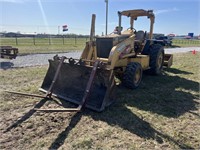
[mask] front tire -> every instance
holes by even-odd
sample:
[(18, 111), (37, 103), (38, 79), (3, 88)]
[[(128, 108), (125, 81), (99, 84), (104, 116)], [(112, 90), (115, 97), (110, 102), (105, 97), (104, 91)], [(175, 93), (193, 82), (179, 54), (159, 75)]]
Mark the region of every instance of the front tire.
[(142, 79), (142, 76), (143, 72), (141, 64), (140, 64), (136, 62), (132, 62), (128, 64), (124, 73), (123, 78), (123, 85), (128, 88), (133, 89), (137, 88), (140, 84)]

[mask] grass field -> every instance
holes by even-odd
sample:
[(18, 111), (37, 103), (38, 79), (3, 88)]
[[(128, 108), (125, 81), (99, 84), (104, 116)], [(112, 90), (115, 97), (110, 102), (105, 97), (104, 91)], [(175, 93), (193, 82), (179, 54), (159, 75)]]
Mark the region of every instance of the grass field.
[(17, 38), (17, 43), (15, 38), (0, 38), (0, 45), (4, 46), (7, 45), (15, 47), (19, 49), (19, 55), (27, 54), (40, 53), (48, 53), (63, 52), (67, 52), (75, 50), (83, 50), (85, 46), (86, 41), (90, 40), (87, 38), (49, 38), (35, 38), (35, 45), (34, 43), (34, 39), (32, 38)]
[[(15, 47), (17, 47), (19, 50), (19, 55), (27, 54), (40, 53), (48, 53), (63, 52), (67, 52), (75, 50), (83, 50), (85, 46), (85, 42), (89, 40), (89, 38), (45, 38), (17, 38), (17, 41), (16, 38), (0, 38), (0, 46), (3, 45), (5, 46), (8, 45)], [(172, 47), (183, 47), (200, 46), (200, 40), (182, 40), (174, 39), (172, 45), (173, 43)]]
[[(46, 113), (36, 112), (32, 108), (45, 107), (59, 107), (54, 101), (47, 101), (36, 98), (31, 98), (18, 96), (4, 93), (1, 90), (0, 97), (0, 114), (1, 118), (0, 133), (0, 149), (64, 149), (155, 149), (200, 149), (200, 121), (199, 80), (199, 69), (200, 63), (199, 58), (200, 54), (183, 53), (174, 55), (174, 64), (172, 68), (166, 69), (162, 76), (144, 76), (140, 87), (135, 90), (130, 90), (119, 86), (117, 89), (117, 100), (114, 104), (101, 113), (94, 112), (87, 109), (80, 113)], [(13, 90), (39, 94), (38, 89), (41, 84), (47, 69), (47, 66), (34, 67), (4, 70), (0, 70), (0, 88), (3, 90)], [(63, 106), (71, 106), (72, 104), (63, 102)]]
[(197, 46), (200, 47), (200, 40), (196, 40), (182, 39), (173, 39), (172, 42), (172, 46), (185, 47), (192, 47), (195, 46), (193, 47)]

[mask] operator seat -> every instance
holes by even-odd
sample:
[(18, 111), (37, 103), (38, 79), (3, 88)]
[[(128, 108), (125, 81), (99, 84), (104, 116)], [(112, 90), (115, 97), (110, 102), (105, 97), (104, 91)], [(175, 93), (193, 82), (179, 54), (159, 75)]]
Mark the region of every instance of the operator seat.
[(135, 39), (139, 41), (140, 41), (144, 40), (145, 32), (141, 30), (140, 30), (136, 32), (136, 38)]
[(137, 53), (141, 52), (144, 46), (145, 36), (146, 38), (146, 32), (145, 32), (141, 30), (137, 31), (135, 34), (135, 38), (134, 49), (136, 53)]

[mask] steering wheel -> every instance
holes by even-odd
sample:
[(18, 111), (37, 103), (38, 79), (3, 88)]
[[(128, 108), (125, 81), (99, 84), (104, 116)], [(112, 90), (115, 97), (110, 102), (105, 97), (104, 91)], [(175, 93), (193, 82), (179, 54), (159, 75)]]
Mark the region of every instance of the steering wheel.
[(133, 30), (134, 34), (135, 33), (137, 32), (135, 28), (133, 28), (129, 27), (129, 28), (126, 29), (129, 30)]

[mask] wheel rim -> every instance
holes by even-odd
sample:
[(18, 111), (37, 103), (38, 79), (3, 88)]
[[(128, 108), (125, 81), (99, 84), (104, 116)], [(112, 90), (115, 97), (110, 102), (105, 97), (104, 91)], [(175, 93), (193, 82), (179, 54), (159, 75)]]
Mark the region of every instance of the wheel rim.
[(158, 58), (158, 68), (160, 69), (162, 66), (163, 61), (163, 57), (162, 53), (161, 53)]
[(135, 74), (134, 83), (137, 84), (140, 82), (141, 76), (141, 71), (142, 70), (138, 69)]

